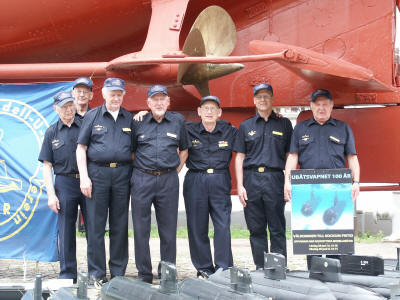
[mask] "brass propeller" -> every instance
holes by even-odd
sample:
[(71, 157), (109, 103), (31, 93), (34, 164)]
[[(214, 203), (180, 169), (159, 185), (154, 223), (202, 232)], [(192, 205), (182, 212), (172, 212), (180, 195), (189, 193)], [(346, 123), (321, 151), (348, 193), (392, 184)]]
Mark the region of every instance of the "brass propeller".
[[(218, 6), (210, 6), (203, 10), (196, 19), (185, 41), (182, 52), (190, 56), (225, 56), (230, 55), (234, 48), (236, 43), (236, 29), (234, 23), (228, 13), (222, 8)], [(181, 63), (178, 68), (177, 82), (184, 84), (193, 84), (199, 91), (202, 97), (210, 94), (208, 81), (237, 71), (245, 67), (240, 63), (218, 64), (213, 64), (209, 63), (203, 64), (197, 64)]]

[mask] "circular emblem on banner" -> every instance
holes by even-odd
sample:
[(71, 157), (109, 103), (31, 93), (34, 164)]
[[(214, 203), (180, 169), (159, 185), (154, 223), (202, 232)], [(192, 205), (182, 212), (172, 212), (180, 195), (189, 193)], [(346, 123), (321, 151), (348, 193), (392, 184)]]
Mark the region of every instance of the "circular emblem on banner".
[(37, 206), (42, 193), (43, 181), (38, 179), (41, 169), (41, 165), (37, 159), (42, 143), (45, 132), (49, 126), (45, 118), (33, 107), (21, 101), (9, 99), (0, 99), (0, 213), (0, 241), (8, 239), (14, 236), (29, 224)]

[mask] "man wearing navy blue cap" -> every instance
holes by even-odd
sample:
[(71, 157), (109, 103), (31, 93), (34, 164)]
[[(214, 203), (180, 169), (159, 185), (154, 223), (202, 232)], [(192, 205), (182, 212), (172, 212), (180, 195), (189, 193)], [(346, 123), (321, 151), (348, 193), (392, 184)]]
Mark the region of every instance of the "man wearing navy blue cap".
[[(134, 167), (131, 180), (131, 202), (135, 247), (135, 261), (138, 272), (138, 276), (141, 280), (151, 283), (153, 279), (152, 268), (149, 245), (149, 240), (151, 221), (151, 205), (154, 204), (160, 240), (161, 261), (176, 263), (176, 238), (179, 186), (178, 173), (181, 169), (187, 157), (188, 142), (184, 117), (180, 114), (167, 111), (170, 101), (166, 87), (159, 85), (154, 85), (148, 89), (147, 104), (151, 112), (144, 117), (142, 122), (134, 122), (133, 133)], [(158, 271), (159, 277), (161, 272), (159, 264)]]
[(292, 132), (291, 122), (286, 118), (279, 118), (272, 109), (273, 99), (273, 90), (271, 85), (267, 83), (262, 83), (255, 86), (253, 90), (254, 102), (257, 112), (255, 116), (242, 122), (239, 129), (239, 133), (235, 141), (234, 150), (237, 154), (235, 162), (238, 196), (244, 208), (245, 219), (250, 233), (250, 241), (254, 262), (257, 269), (264, 267), (264, 252), (268, 252), (267, 226), (270, 234), (271, 252), (279, 253), (286, 256), (286, 226), (284, 214), (285, 203), (283, 194), (284, 180), (283, 170), (285, 166), (286, 156), (289, 151), (290, 140)]
[[(345, 122), (331, 118), (334, 103), (331, 94), (327, 89), (318, 89), (312, 93), (310, 107), (312, 111), (313, 118), (299, 123), (295, 126), (290, 146), (290, 153), (287, 159), (285, 170), (285, 200), (291, 201), (291, 191), (290, 174), (299, 164), (301, 169), (322, 169), (345, 168), (347, 161), (353, 177), (352, 196), (353, 201), (355, 201), (359, 193), (360, 168), (356, 152), (354, 137), (351, 129)], [(308, 264), (310, 267), (310, 256), (308, 256)]]
[[(47, 129), (45, 135), (38, 160), (43, 163), (43, 175), (48, 197), (48, 205), (51, 210), (58, 214), (59, 251), (60, 265), (60, 271), (59, 278), (77, 280), (76, 244), (76, 231), (75, 227), (79, 205), (84, 216), (84, 220), (86, 220), (86, 207), (85, 198), (80, 189), (80, 185), (78, 169), (76, 161), (76, 143), (81, 125), (81, 119), (75, 116), (75, 110), (74, 99), (69, 91), (58, 92), (54, 97), (54, 108), (59, 116), (59, 120)], [(52, 169), (55, 175), (55, 184), (53, 186)]]
[(109, 214), (110, 259), (109, 266), (111, 277), (124, 275), (128, 261), (128, 221), (129, 199), (129, 181), (131, 173), (132, 150), (132, 114), (121, 107), (125, 93), (124, 81), (118, 78), (107, 78), (104, 83), (102, 94), (106, 103), (87, 112), (83, 120), (78, 140), (77, 159), (80, 176), (80, 185), (82, 192), (87, 198), (88, 268), (91, 281), (106, 282), (106, 263), (104, 239), (106, 221)]
[[(198, 276), (207, 277), (220, 268), (224, 270), (233, 266), (233, 260), (231, 248), (230, 221), (232, 204), (230, 195), (231, 187), (231, 179), (229, 167), (232, 156), (232, 150), (237, 131), (232, 125), (223, 120), (219, 120), (222, 114), (219, 97), (213, 96), (206, 96), (201, 99), (197, 112), (202, 122), (187, 122), (187, 129), (189, 137), (189, 153), (186, 165), (189, 169), (185, 177), (183, 189), (187, 219), (188, 234), (191, 258), (193, 264), (198, 272)], [(211, 216), (214, 228), (214, 264), (213, 262), (208, 234), (209, 228), (209, 216)]]
[(91, 101), (93, 97), (93, 91), (92, 93), (93, 84), (91, 79), (86, 77), (80, 77), (75, 80), (74, 83), (72, 91), (72, 95), (75, 99), (76, 111), (76, 115), (80, 117), (81, 118), (83, 118), (86, 113), (90, 108), (89, 107), (89, 101)]

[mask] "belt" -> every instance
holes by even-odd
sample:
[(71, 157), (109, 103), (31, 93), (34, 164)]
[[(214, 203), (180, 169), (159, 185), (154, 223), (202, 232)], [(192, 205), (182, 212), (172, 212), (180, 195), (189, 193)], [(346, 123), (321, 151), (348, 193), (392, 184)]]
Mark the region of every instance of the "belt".
[(225, 173), (229, 170), (227, 169), (216, 169), (210, 168), (205, 170), (195, 169), (189, 169), (189, 172), (200, 173), (214, 174), (216, 173), (220, 174), (221, 173)]
[(108, 163), (98, 162), (90, 161), (93, 163), (97, 165), (111, 168), (116, 168), (121, 166), (130, 164), (130, 162), (110, 162)]
[(174, 170), (177, 170), (175, 169), (167, 169), (155, 170), (151, 170), (143, 169), (139, 168), (139, 170), (148, 174), (154, 175), (155, 176), (159, 176), (170, 172)]
[(259, 173), (263, 173), (267, 171), (273, 171), (278, 172), (276, 171), (282, 172), (282, 169), (269, 167), (265, 166), (259, 166), (257, 167), (246, 167), (245, 170), (249, 170), (258, 172)]
[(59, 175), (66, 176), (75, 178), (79, 179), (80, 177), (79, 173), (66, 173), (62, 174), (56, 174)]

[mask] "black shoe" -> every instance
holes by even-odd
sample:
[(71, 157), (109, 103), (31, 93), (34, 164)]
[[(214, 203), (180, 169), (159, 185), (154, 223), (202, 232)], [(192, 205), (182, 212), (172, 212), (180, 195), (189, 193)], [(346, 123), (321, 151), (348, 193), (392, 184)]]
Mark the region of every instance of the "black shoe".
[(152, 283), (153, 279), (152, 277), (143, 276), (139, 275), (137, 278), (137, 280), (139, 280), (150, 284), (154, 283), (153, 282)]
[(202, 279), (208, 279), (211, 274), (209, 274), (209, 273), (205, 271), (200, 270), (198, 271), (197, 272), (197, 278)]
[(108, 279), (106, 277), (98, 278), (94, 277), (96, 276), (90, 276), (88, 283), (89, 288), (90, 287), (101, 288), (101, 286), (107, 282), (108, 282)]

